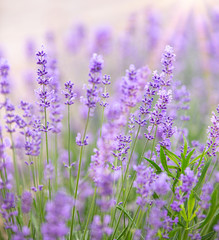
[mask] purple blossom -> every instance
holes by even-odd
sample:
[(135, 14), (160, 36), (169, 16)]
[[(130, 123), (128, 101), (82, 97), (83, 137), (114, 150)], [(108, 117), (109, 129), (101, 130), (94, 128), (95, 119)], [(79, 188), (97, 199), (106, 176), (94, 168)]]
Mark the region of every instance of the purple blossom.
[[(162, 56), (161, 62), (163, 66), (163, 67), (162, 71), (166, 74), (170, 76), (172, 75), (174, 67), (173, 65), (173, 61), (175, 61), (175, 55), (172, 47), (171, 47), (167, 45), (165, 48), (164, 52)], [(169, 82), (170, 79), (168, 79), (166, 83), (167, 85), (171, 84)]]
[(130, 65), (129, 69), (127, 70), (126, 71), (126, 75), (122, 78), (121, 91), (121, 102), (127, 107), (135, 107), (138, 101), (138, 92), (139, 88), (138, 83), (138, 78), (136, 69), (134, 65)]
[[(209, 126), (208, 129), (208, 140), (207, 142), (208, 150), (207, 152), (208, 156), (216, 156), (216, 152), (218, 152), (219, 140), (219, 118), (213, 111), (212, 114), (212, 119), (211, 117), (212, 126)], [(217, 110), (219, 114), (219, 106), (217, 109)]]
[(185, 172), (185, 176), (184, 174), (181, 175), (181, 179), (182, 183), (181, 190), (182, 192), (187, 194), (186, 196), (188, 197), (193, 187), (197, 181), (197, 177), (195, 176), (193, 171), (189, 168), (186, 168)]
[(10, 67), (9, 66), (6, 60), (0, 58), (0, 93), (4, 95), (6, 95), (10, 93), (10, 86), (8, 76)]
[(46, 222), (42, 224), (41, 228), (41, 232), (43, 236), (44, 239), (56, 240), (57, 238), (61, 238), (68, 234), (69, 230), (65, 223), (71, 216), (71, 210), (73, 206), (73, 202), (71, 198), (65, 194), (60, 192), (58, 192), (55, 197), (53, 201), (47, 202), (46, 207)]
[(135, 170), (137, 174), (136, 179), (133, 185), (137, 190), (136, 192), (140, 195), (137, 199), (137, 204), (144, 208), (146, 204), (151, 202), (151, 197), (153, 193), (153, 187), (155, 180), (156, 182), (157, 176), (155, 172), (154, 174), (154, 170), (150, 167), (148, 167), (142, 163), (139, 165), (134, 167), (134, 171)]
[(21, 197), (21, 208), (23, 213), (29, 213), (31, 209), (32, 205), (32, 196), (30, 192), (25, 191), (25, 193), (24, 191)]
[(202, 188), (202, 192), (200, 197), (201, 201), (200, 204), (201, 208), (206, 209), (208, 209), (210, 207), (210, 203), (209, 202), (211, 199), (211, 195), (213, 191), (213, 185), (211, 183), (208, 183), (204, 184)]
[(67, 105), (71, 105), (74, 104), (75, 97), (78, 95), (73, 91), (73, 88), (74, 84), (70, 81), (69, 81), (65, 83), (65, 88), (67, 90), (63, 92), (65, 96), (66, 100), (65, 104)]
[(86, 135), (84, 139), (85, 140), (82, 140), (81, 135), (80, 133), (77, 133), (76, 140), (76, 144), (79, 146), (83, 146), (88, 145), (88, 136)]
[[(104, 61), (101, 55), (96, 55), (98, 54), (94, 53), (90, 61), (90, 66), (89, 64), (90, 72), (90, 73), (94, 74), (97, 73), (101, 73), (102, 70), (104, 65)], [(89, 82), (97, 84), (97, 83), (101, 83), (99, 81), (99, 78), (93, 78), (92, 74), (91, 77), (90, 75), (91, 79), (90, 78)]]
[(102, 224), (100, 216), (96, 215), (94, 218), (92, 223), (90, 227), (91, 231), (91, 240), (101, 240), (104, 235), (105, 234), (109, 236), (112, 234), (112, 229), (108, 226), (110, 222), (110, 217), (109, 215), (105, 215)]
[(51, 80), (49, 86), (51, 88), (51, 92), (53, 92), (53, 95), (51, 100), (50, 109), (51, 131), (52, 130), (53, 133), (59, 133), (61, 132), (61, 128), (62, 126), (61, 121), (63, 117), (61, 111), (62, 113), (61, 102), (60, 104), (61, 100), (59, 95), (60, 89), (60, 75), (57, 67), (57, 63), (56, 59), (52, 59), (49, 63), (48, 74)]
[(22, 231), (19, 231), (17, 227), (17, 226), (14, 225), (12, 228), (12, 229), (14, 233), (13, 237), (12, 235), (12, 240), (23, 240), (28, 238), (25, 238), (29, 236), (27, 235), (30, 235), (30, 231), (28, 227), (27, 226), (23, 226), (22, 229)]
[(153, 190), (159, 195), (166, 195), (170, 190), (170, 186), (169, 182), (170, 180), (168, 176), (164, 173), (161, 173), (153, 184)]
[(85, 104), (88, 108), (93, 109), (95, 108), (97, 103), (99, 102), (100, 98), (99, 94), (100, 90), (99, 88), (98, 90), (98, 86), (102, 81), (102, 74), (103, 64), (104, 62), (102, 56), (95, 53), (94, 53), (90, 61), (90, 69), (88, 82), (89, 82), (88, 86), (86, 87), (87, 89), (86, 98), (82, 97), (81, 96), (81, 101), (85, 103)]

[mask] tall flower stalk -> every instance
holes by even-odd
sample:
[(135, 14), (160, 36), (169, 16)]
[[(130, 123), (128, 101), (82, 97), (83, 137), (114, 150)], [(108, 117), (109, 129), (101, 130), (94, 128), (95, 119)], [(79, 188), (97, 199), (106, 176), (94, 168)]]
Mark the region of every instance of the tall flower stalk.
[(87, 135), (86, 137), (88, 125), (90, 117), (91, 110), (94, 110), (99, 99), (98, 85), (101, 83), (102, 76), (103, 60), (101, 56), (94, 53), (90, 61), (90, 65), (89, 80), (88, 79), (89, 84), (87, 88), (87, 95), (85, 99), (83, 99), (83, 100), (85, 104), (88, 108), (87, 118), (83, 135), (81, 139), (80, 138), (80, 132), (76, 138), (76, 142), (80, 147), (80, 152), (78, 168), (76, 183), (76, 185), (74, 195), (75, 205), (74, 203), (73, 209), (71, 226), (70, 235), (70, 240), (71, 240), (73, 236), (74, 222), (75, 215), (76, 205), (78, 190), (80, 176), (82, 160), (83, 150), (83, 146), (88, 144), (87, 141)]
[[(37, 52), (36, 57), (37, 55), (37, 63), (39, 66), (37, 73), (38, 76), (37, 81), (40, 86), (41, 86), (38, 90), (37, 92), (39, 96), (39, 101), (40, 99), (39, 105), (42, 110), (44, 114), (44, 125), (41, 130), (46, 133), (45, 134), (46, 152), (46, 161), (48, 166), (49, 164), (49, 157), (48, 138), (48, 131), (50, 130), (47, 119), (47, 108), (49, 108), (51, 104), (51, 99), (53, 92), (54, 91), (49, 92), (48, 86), (51, 79), (48, 78), (47, 73), (47, 66), (46, 53), (42, 50)], [(49, 198), (51, 199), (51, 186), (50, 179), (48, 179)]]

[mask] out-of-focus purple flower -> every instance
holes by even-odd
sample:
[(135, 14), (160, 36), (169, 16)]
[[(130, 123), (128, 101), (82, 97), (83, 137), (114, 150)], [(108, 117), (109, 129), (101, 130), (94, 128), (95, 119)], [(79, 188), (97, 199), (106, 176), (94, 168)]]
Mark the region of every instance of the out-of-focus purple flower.
[(22, 231), (19, 231), (17, 227), (17, 226), (14, 225), (12, 228), (12, 229), (14, 233), (12, 237), (12, 240), (23, 240), (28, 238), (25, 238), (29, 236), (27, 235), (30, 235), (30, 231), (28, 227), (27, 226), (23, 226)]
[(153, 190), (159, 195), (164, 195), (168, 193), (168, 191), (170, 191), (169, 177), (164, 173), (161, 173), (153, 184)]
[(159, 39), (161, 34), (161, 18), (159, 13), (153, 9), (150, 8), (146, 10), (146, 27), (145, 25), (146, 30), (147, 48), (150, 52), (151, 49), (155, 49), (157, 44), (158, 44)]
[(163, 239), (168, 239), (168, 234), (173, 228), (173, 224), (177, 224), (178, 220), (177, 216), (174, 220), (168, 215), (168, 214), (167, 210), (164, 208), (165, 202), (160, 200), (156, 200), (155, 202), (155, 206), (152, 207), (150, 211), (150, 214), (148, 219), (146, 240), (152, 239), (156, 239), (157, 234), (159, 229), (163, 229), (162, 234)]
[(136, 192), (140, 195), (137, 199), (137, 204), (143, 208), (144, 208), (146, 204), (151, 202), (151, 196), (153, 193), (153, 185), (157, 178), (157, 176), (153, 169), (150, 167), (148, 167), (142, 163), (140, 165), (136, 166), (134, 166), (134, 170), (136, 171), (137, 175), (135, 181), (133, 185), (137, 190)]
[(67, 50), (75, 54), (76, 53), (79, 51), (84, 41), (85, 35), (86, 35), (86, 31), (85, 27), (82, 23), (78, 23), (77, 25), (72, 27), (69, 31), (66, 36), (66, 41), (65, 39)]
[(45, 177), (46, 180), (51, 179), (53, 179), (54, 175), (53, 177), (54, 173), (54, 167), (50, 161), (48, 165), (47, 163), (45, 167), (45, 173), (44, 171)]
[(2, 209), (6, 209), (7, 210), (13, 208), (15, 208), (15, 195), (12, 193), (8, 192), (7, 194), (6, 192), (6, 196), (4, 200), (3, 199)]
[(30, 59), (34, 59), (35, 51), (36, 53), (36, 48), (35, 43), (33, 39), (27, 39), (25, 44), (26, 56)]
[(96, 30), (94, 34), (93, 40), (91, 44), (91, 52), (95, 52), (103, 54), (108, 54), (110, 51), (112, 47), (111, 45), (112, 43), (112, 29), (108, 26), (102, 26), (97, 29)]
[(40, 154), (41, 134), (41, 121), (37, 119), (33, 119), (32, 128), (33, 129), (28, 129), (28, 131), (26, 131), (26, 135), (27, 139), (25, 143), (25, 153), (26, 155), (37, 156)]
[(10, 88), (9, 88), (10, 86), (8, 76), (10, 67), (9, 66), (6, 60), (0, 58), (0, 93), (4, 95), (6, 95), (10, 93)]
[(112, 233), (112, 229), (108, 226), (110, 222), (110, 217), (109, 215), (105, 215), (102, 224), (100, 216), (96, 215), (94, 218), (92, 223), (90, 227), (91, 231), (91, 240), (101, 240), (104, 234), (108, 235), (109, 237)]
[(130, 65), (129, 69), (127, 70), (126, 71), (126, 75), (122, 78), (121, 91), (121, 100), (124, 105), (125, 106), (130, 108), (135, 107), (138, 101), (139, 101), (138, 96), (139, 85), (138, 84), (138, 78), (136, 69), (134, 65)]
[(201, 208), (206, 209), (208, 209), (210, 205), (209, 201), (211, 200), (211, 195), (213, 191), (213, 185), (211, 183), (207, 183), (205, 184), (204, 184), (202, 188), (202, 192), (200, 196), (201, 201), (200, 204)]
[(53, 95), (52, 100), (51, 98), (50, 111), (51, 129), (53, 133), (60, 133), (61, 131), (62, 124), (61, 123), (62, 118), (63, 118), (61, 105), (60, 100), (61, 102), (60, 95), (60, 74), (57, 65), (57, 60), (55, 59), (53, 59), (48, 62), (48, 76), (51, 80), (49, 86)]
[(32, 205), (32, 196), (30, 192), (25, 191), (25, 193), (24, 191), (21, 197), (21, 208), (23, 213), (29, 213), (31, 209)]
[(195, 176), (193, 171), (189, 168), (186, 168), (185, 172), (185, 176), (184, 174), (181, 175), (181, 179), (182, 183), (181, 190), (182, 192), (187, 194), (186, 196), (188, 197), (191, 191), (193, 186), (195, 185), (197, 181), (197, 177)]
[(69, 230), (65, 223), (71, 216), (71, 210), (73, 206), (73, 201), (70, 197), (63, 193), (59, 192), (58, 192), (55, 197), (53, 201), (47, 203), (46, 206), (46, 213), (47, 211), (46, 218), (46, 222), (42, 224), (41, 228), (41, 232), (43, 236), (43, 240), (44, 239), (56, 240), (58, 238), (62, 238), (67, 234), (68, 234)]
[(219, 221), (214, 227), (214, 229), (217, 233), (217, 234), (219, 238)]

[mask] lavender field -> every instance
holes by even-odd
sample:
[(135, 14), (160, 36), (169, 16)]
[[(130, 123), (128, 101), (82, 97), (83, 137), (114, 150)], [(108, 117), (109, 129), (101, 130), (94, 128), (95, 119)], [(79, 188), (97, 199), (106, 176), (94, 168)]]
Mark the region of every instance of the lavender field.
[[(180, 240), (210, 240), (219, 239), (219, 96), (219, 7), (212, 0), (211, 4), (200, 0), (190, 0), (177, 7), (177, 4), (150, 4), (146, 1), (139, 1), (136, 5), (131, 1), (121, 2), (115, 11), (116, 2), (106, 5), (96, 2), (92, 5), (80, 5), (78, 15), (83, 14), (80, 20), (71, 16), (73, 24), (67, 27), (66, 21), (72, 7), (68, 1), (65, 8), (55, 0), (53, 11), (45, 4), (43, 11), (39, 11), (40, 19), (38, 25), (33, 21), (33, 29), (22, 35), (22, 27), (17, 33), (15, 26), (3, 27), (0, 31), (0, 228), (0, 240), (146, 240), (159, 240), (163, 239)], [(54, 14), (60, 11), (60, 22), (47, 21), (46, 28), (43, 19), (50, 11)], [(27, 13), (29, 21), (35, 16), (29, 5)], [(11, 22), (6, 10), (2, 16), (5, 22)], [(10, 4), (5, 2), (2, 9), (11, 9)], [(105, 13), (113, 21), (106, 21)], [(25, 1), (21, 0), (20, 10)], [(86, 9), (90, 6), (90, 14)], [(100, 11), (96, 10), (99, 3)]]

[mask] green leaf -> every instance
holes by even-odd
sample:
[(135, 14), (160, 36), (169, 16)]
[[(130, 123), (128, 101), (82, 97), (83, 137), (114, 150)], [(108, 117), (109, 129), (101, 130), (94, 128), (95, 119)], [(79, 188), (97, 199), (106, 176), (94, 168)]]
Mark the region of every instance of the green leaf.
[(143, 158), (146, 159), (152, 166), (153, 164), (153, 166), (158, 172), (162, 172), (162, 169), (153, 161), (147, 158)]
[(169, 169), (178, 169), (178, 167), (176, 166), (171, 165), (167, 165)]
[(177, 183), (180, 176), (181, 172), (180, 168), (178, 168), (176, 176), (174, 182), (173, 181), (173, 186), (172, 190), (175, 194), (175, 187)]
[(129, 213), (121, 206), (117, 205), (116, 208), (123, 212), (129, 219), (129, 221), (130, 219), (132, 223), (133, 221), (133, 220)]
[(209, 233), (203, 236), (202, 236), (201, 240), (209, 240), (213, 239), (214, 234), (215, 236), (215, 231), (213, 231)]
[(190, 217), (189, 221), (190, 221), (194, 220), (192, 219), (196, 217), (196, 213), (198, 212), (199, 208), (199, 206), (194, 212), (192, 216)]
[(117, 237), (117, 240), (119, 240), (126, 232), (129, 226), (125, 227), (127, 228), (124, 228), (120, 235)]
[(210, 208), (206, 217), (204, 221), (199, 227), (199, 228), (203, 228), (203, 226), (205, 226), (213, 217), (216, 211), (216, 207), (217, 199), (218, 192), (216, 188), (212, 194), (210, 204), (211, 202)]
[(161, 163), (165, 171), (169, 173), (170, 172), (168, 168), (167, 163), (166, 157), (164, 153), (163, 147), (161, 147), (160, 150), (160, 155)]
[(211, 158), (209, 161), (207, 161), (203, 169), (200, 177), (198, 181), (198, 182), (194, 188), (194, 191), (198, 192), (197, 191), (201, 186), (205, 178), (206, 174), (211, 162)]
[(186, 222), (188, 222), (188, 220), (185, 209), (184, 205), (183, 204), (181, 205), (180, 206), (182, 210), (180, 212), (181, 216), (183, 217)]
[(205, 149), (204, 149), (199, 160), (199, 162), (197, 166), (196, 167), (196, 171), (198, 169), (201, 164), (202, 160), (205, 156), (206, 152), (205, 153)]
[(178, 159), (181, 163), (181, 159), (175, 154), (165, 148), (164, 149), (166, 154), (174, 163), (180, 167), (180, 166), (177, 160), (175, 159)]
[(177, 232), (183, 228), (181, 227), (176, 227), (171, 231), (170, 231), (168, 235), (170, 236), (168, 237), (173, 237), (175, 234)]
[(195, 199), (194, 194), (192, 191), (191, 193), (188, 200), (188, 218), (190, 222), (192, 220), (190, 220), (195, 204)]
[(186, 158), (188, 162), (189, 162), (189, 161), (195, 150), (194, 148), (193, 150), (189, 152)]
[(184, 135), (183, 136), (184, 142), (184, 146), (183, 155), (186, 156), (188, 148), (188, 144), (186, 139)]
[(181, 167), (183, 174), (186, 168), (187, 168), (188, 164), (189, 163), (187, 158), (184, 158), (186, 157), (182, 154), (181, 153), (182, 161), (182, 167)]

